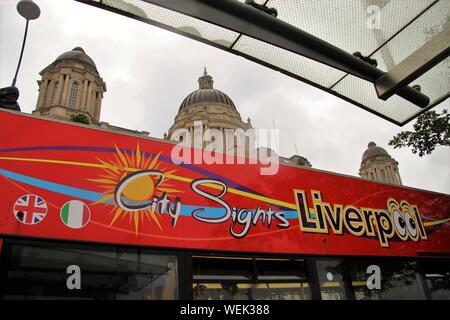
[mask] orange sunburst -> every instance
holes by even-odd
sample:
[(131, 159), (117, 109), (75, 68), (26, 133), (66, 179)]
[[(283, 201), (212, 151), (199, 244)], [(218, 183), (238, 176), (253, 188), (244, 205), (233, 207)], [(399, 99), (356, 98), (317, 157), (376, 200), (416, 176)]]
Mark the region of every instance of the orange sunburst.
[[(97, 179), (87, 179), (87, 180), (98, 183), (98, 187), (102, 189), (103, 197), (93, 204), (109, 204), (112, 200), (113, 204), (111, 212), (114, 215), (111, 221), (110, 226), (114, 224), (120, 217), (123, 220), (128, 215), (130, 225), (134, 224), (134, 228), (137, 235), (140, 224), (143, 224), (144, 219), (155, 222), (162, 231), (162, 228), (159, 220), (161, 213), (157, 211), (151, 203), (155, 197), (161, 197), (164, 193), (168, 195), (172, 193), (177, 193), (183, 191), (171, 188), (174, 185), (169, 184), (171, 174), (177, 170), (166, 171), (166, 168), (160, 168), (160, 162), (158, 162), (160, 153), (153, 157), (150, 156), (146, 157), (145, 152), (140, 150), (139, 143), (135, 149), (130, 155), (125, 151), (120, 149), (115, 145), (116, 153), (113, 160), (106, 161), (96, 158), (103, 166), (104, 174), (99, 174)], [(122, 186), (124, 181), (127, 181), (126, 186)], [(134, 204), (132, 208), (130, 204)]]

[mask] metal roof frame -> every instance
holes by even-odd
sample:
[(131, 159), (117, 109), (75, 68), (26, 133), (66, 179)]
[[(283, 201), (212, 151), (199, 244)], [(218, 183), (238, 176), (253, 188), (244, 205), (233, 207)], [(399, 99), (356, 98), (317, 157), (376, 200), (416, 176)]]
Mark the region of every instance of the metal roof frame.
[[(141, 17), (135, 14), (105, 4), (103, 0), (75, 0), (103, 9), (133, 18), (221, 49), (240, 56), (307, 83), (336, 96), (397, 125), (402, 126), (445, 100), (450, 96), (449, 92), (431, 103), (429, 98), (418, 90), (407, 85), (446, 58), (450, 53), (449, 27), (412, 54), (392, 70), (385, 72), (371, 65), (335, 46), (325, 41), (268, 14), (238, 1), (224, 0), (139, 0), (144, 2), (164, 8), (239, 33), (239, 37), (228, 47), (157, 21)], [(347, 74), (329, 88), (282, 68), (235, 49), (233, 47), (242, 35), (248, 36), (347, 73)], [(404, 121), (397, 121), (371, 108), (332, 89), (344, 78), (348, 75), (352, 75), (373, 84), (379, 98), (385, 100), (396, 94), (422, 109), (409, 117)], [(406, 27), (440, 0), (436, 0), (401, 29)]]

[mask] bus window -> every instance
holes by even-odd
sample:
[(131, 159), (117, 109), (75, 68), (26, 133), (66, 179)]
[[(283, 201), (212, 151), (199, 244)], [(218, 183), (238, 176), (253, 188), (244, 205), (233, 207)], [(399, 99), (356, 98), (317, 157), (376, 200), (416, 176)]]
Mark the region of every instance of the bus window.
[(343, 273), (343, 260), (316, 260), (316, 266), (319, 280), (321, 296), (322, 300), (342, 300), (347, 299)]
[(265, 282), (263, 283), (258, 283), (259, 286), (252, 288), (252, 297), (256, 300), (307, 300), (311, 299), (311, 292), (307, 277), (305, 260), (301, 259), (256, 259), (257, 280)]
[[(352, 261), (350, 265), (351, 267), (351, 278), (355, 299), (360, 300), (388, 300), (392, 299), (396, 300), (405, 299), (412, 300), (425, 299), (425, 295), (418, 270), (417, 262), (408, 260), (400, 261), (399, 260), (393, 261), (367, 260), (363, 261)], [(381, 276), (379, 284), (379, 288), (376, 288), (376, 283), (373, 277), (369, 281), (374, 287), (369, 289), (367, 285), (367, 279), (373, 274), (372, 270), (368, 272), (368, 267), (372, 265), (379, 267)]]
[(249, 290), (249, 283), (239, 283), (226, 281), (222, 281), (217, 283), (199, 283), (197, 282), (193, 283), (193, 299), (196, 300), (250, 300), (251, 298)]
[(427, 287), (430, 294), (430, 298), (434, 300), (450, 300), (450, 261), (441, 261), (432, 260), (423, 262), (424, 272), (424, 276)]
[(193, 298), (197, 300), (231, 300), (235, 299), (248, 300), (302, 300), (311, 299), (310, 285), (307, 280), (305, 265), (304, 260), (300, 259), (229, 258), (227, 257), (197, 257), (193, 256)]
[[(152, 254), (150, 250), (133, 249), (92, 245), (59, 244), (47, 242), (5, 241), (2, 253), (2, 266), (1, 271), (2, 283), (0, 297), (4, 299), (137, 299), (176, 299), (178, 295), (177, 262), (177, 256)], [(75, 278), (68, 278), (76, 273), (69, 266), (79, 267), (79, 287)]]
[(253, 276), (253, 266), (251, 258), (241, 258), (219, 257), (193, 257), (193, 275), (194, 279), (211, 280), (215, 280), (219, 279), (224, 280), (251, 280)]
[(253, 279), (253, 263), (251, 258), (215, 257), (193, 257), (193, 298), (197, 300), (246, 300), (250, 299), (249, 291), (247, 287), (237, 286), (241, 283), (247, 283)]
[(296, 281), (303, 280), (305, 281), (307, 277), (306, 272), (305, 261), (302, 259), (264, 259), (256, 258), (257, 275), (259, 280), (294, 280)]

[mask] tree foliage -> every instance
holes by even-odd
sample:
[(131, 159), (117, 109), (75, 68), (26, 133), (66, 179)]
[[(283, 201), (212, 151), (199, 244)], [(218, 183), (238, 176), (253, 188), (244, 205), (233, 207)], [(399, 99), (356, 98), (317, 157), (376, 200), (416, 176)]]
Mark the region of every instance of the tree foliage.
[(81, 123), (88, 124), (90, 123), (88, 116), (87, 116), (84, 114), (77, 114), (75, 115), (71, 115), (71, 119), (72, 121)]
[(414, 154), (417, 154), (421, 157), (434, 151), (437, 146), (450, 146), (450, 115), (447, 110), (443, 110), (442, 114), (439, 114), (431, 110), (424, 113), (418, 117), (416, 122), (413, 127), (415, 131), (402, 131), (391, 139), (388, 144), (395, 147), (393, 148), (411, 147)]

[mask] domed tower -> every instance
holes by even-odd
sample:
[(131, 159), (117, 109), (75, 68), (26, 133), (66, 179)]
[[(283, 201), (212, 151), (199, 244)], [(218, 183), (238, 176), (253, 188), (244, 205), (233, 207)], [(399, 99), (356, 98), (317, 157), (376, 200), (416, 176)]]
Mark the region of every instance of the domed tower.
[(98, 124), (100, 119), (101, 105), (103, 94), (106, 90), (106, 85), (100, 76), (94, 62), (85, 52), (81, 47), (77, 47), (72, 50), (64, 53), (57, 57), (55, 61), (42, 70), (39, 74), (43, 77), (38, 81), (39, 89), (39, 94), (36, 108), (32, 113), (46, 116), (50, 116), (63, 119), (70, 119), (71, 115), (80, 114), (86, 115), (92, 123)]
[(194, 125), (201, 123), (203, 133), (208, 129), (219, 130), (224, 138), (223, 146), (226, 146), (225, 140), (227, 136), (226, 129), (239, 129), (246, 130), (252, 128), (249, 118), (246, 123), (242, 121), (241, 117), (234, 103), (226, 94), (219, 90), (213, 88), (213, 78), (208, 74), (205, 67), (203, 76), (198, 77), (199, 89), (192, 92), (182, 101), (175, 119), (174, 123), (168, 131), (168, 139), (180, 141), (183, 138), (176, 135), (176, 129), (184, 129), (188, 131), (192, 140), (191, 145), (194, 145), (194, 135), (198, 128), (194, 132)]
[(363, 154), (360, 168), (359, 173), (362, 178), (368, 179), (380, 182), (402, 185), (398, 167), (398, 162), (390, 156), (386, 150), (378, 146), (373, 142), (368, 143), (368, 148)]

